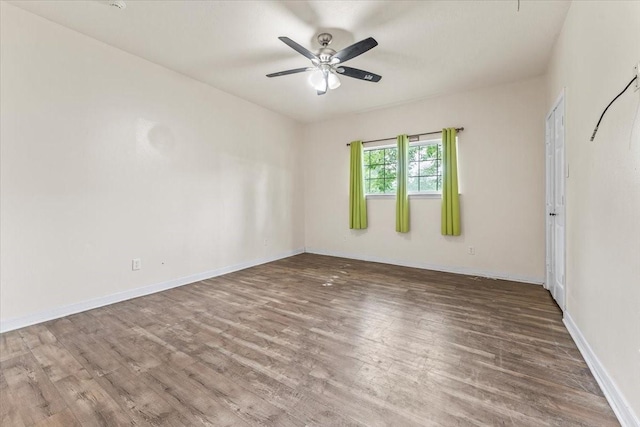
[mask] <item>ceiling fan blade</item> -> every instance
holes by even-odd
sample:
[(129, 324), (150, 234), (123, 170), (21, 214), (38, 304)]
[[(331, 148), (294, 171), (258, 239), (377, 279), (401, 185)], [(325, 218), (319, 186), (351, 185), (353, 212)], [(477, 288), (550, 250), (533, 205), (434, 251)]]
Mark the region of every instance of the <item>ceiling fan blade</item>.
[(314, 60), (319, 60), (319, 58), (313, 53), (299, 44), (287, 37), (279, 37), (279, 39), (290, 47), (309, 59)]
[(332, 56), (332, 61), (337, 60), (342, 63), (347, 61), (364, 53), (378, 45), (377, 41), (371, 37), (370, 37), (341, 50)]
[(269, 74), (265, 75), (268, 77), (276, 77), (281, 76), (298, 73), (299, 73), (308, 71), (316, 69), (313, 67), (304, 67), (306, 68), (302, 68), (292, 69), (284, 71)]
[(376, 82), (380, 81), (382, 77), (374, 73), (354, 68), (345, 66), (340, 66), (337, 70), (339, 74), (350, 77), (367, 81)]

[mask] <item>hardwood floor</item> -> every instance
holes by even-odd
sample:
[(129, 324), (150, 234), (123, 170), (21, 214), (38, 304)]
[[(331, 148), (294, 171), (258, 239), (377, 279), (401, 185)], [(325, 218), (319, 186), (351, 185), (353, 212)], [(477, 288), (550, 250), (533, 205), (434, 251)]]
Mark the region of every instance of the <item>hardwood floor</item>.
[(72, 426), (79, 425), (342, 426), (613, 426), (619, 424), (561, 321), (561, 314), (543, 287), (307, 254), (302, 255), (0, 335), (1, 426), (44, 425)]

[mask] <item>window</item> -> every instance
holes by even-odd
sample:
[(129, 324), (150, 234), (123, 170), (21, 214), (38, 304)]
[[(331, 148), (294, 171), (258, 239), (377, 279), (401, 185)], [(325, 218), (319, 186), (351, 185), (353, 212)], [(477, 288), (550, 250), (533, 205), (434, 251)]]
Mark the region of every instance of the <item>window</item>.
[(380, 148), (365, 149), (364, 154), (364, 166), (365, 194), (395, 194), (397, 184), (396, 179), (396, 175), (397, 147), (386, 147)]
[[(408, 169), (408, 193), (417, 194), (441, 193), (442, 187), (442, 146), (440, 140), (430, 140), (428, 141), (419, 141), (411, 143), (409, 148)], [(364, 148), (364, 177), (366, 194), (395, 194), (397, 185), (396, 176), (397, 149), (395, 146)]]

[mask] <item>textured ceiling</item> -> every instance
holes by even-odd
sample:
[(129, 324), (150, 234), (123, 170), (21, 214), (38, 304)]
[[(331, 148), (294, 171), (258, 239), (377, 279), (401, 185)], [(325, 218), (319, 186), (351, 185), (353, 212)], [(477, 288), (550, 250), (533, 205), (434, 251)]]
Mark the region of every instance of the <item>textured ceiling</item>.
[[(421, 98), (525, 79), (544, 73), (553, 44), (561, 28), (569, 6), (565, 1), (521, 0), (519, 13), (516, 1), (335, 1), (313, 2), (229, 1), (129, 1), (125, 10), (109, 6), (107, 1), (10, 1), (15, 5), (121, 49), (303, 122), (311, 122), (401, 103)], [(331, 47), (338, 50), (371, 35), (379, 42), (378, 47), (348, 62), (349, 66), (374, 72), (383, 76), (381, 82), (374, 83), (342, 77), (342, 87), (318, 97), (306, 81), (307, 73), (267, 79), (264, 74), (311, 65), (309, 61), (278, 40), (277, 36), (287, 36), (311, 50), (319, 48), (314, 36), (325, 31), (335, 35)]]

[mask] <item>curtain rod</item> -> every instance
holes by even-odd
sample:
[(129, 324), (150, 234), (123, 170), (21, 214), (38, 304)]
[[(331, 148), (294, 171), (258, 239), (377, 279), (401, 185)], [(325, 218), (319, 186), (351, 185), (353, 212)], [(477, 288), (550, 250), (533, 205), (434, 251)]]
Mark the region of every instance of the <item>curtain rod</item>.
[[(413, 138), (418, 137), (422, 135), (428, 135), (439, 134), (443, 132), (441, 131), (434, 131), (430, 132), (424, 132), (411, 135), (408, 135), (409, 138)], [(373, 140), (363, 141), (363, 144), (369, 143), (380, 142), (390, 140), (395, 140), (396, 138), (397, 137), (392, 137), (390, 138), (385, 138)], [(461, 128), (456, 128), (456, 131), (459, 132), (464, 131), (464, 127), (459, 127)], [(350, 142), (345, 145), (350, 146)]]

